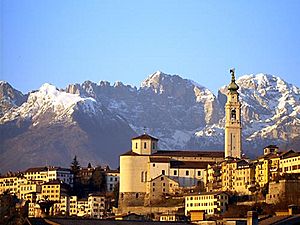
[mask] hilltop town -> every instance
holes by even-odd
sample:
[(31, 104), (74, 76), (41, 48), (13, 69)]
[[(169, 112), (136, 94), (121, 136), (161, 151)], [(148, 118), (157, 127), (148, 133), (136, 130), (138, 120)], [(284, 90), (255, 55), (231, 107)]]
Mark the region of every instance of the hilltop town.
[(104, 220), (158, 221), (179, 221), (187, 223), (203, 223), (208, 220), (215, 224), (249, 223), (254, 224), (272, 224), (271, 219), (275, 220), (279, 215), (282, 223), (291, 218), (299, 219), (296, 215), (300, 206), (300, 154), (299, 149), (281, 149), (277, 146), (270, 144), (263, 149), (263, 155), (253, 159), (248, 158), (243, 152), (242, 141), (241, 103), (239, 99), (239, 87), (235, 81), (234, 68), (231, 72), (231, 81), (227, 88), (227, 101), (225, 105), (225, 132), (224, 149), (218, 151), (174, 150), (159, 150), (158, 145), (159, 139), (146, 132), (131, 139), (131, 150), (119, 155), (119, 169), (112, 169), (108, 166), (94, 166), (89, 164), (85, 167), (79, 164), (77, 157), (65, 167), (48, 166), (29, 168), (24, 171), (4, 173), (0, 178), (0, 204), (1, 208), (0, 215), (5, 220), (30, 221), (34, 218), (48, 218), (58, 222), (68, 218), (76, 219), (80, 218)]

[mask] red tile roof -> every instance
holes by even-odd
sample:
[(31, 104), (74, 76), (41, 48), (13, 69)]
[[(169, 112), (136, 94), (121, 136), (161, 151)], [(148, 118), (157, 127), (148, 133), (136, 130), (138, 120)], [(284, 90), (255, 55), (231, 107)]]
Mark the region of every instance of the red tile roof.
[(198, 150), (198, 151), (180, 150), (182, 151), (176, 150), (160, 150), (153, 154), (151, 155), (158, 156), (174, 156), (181, 157), (179, 156), (186, 157), (205, 157), (220, 158), (224, 158), (225, 154), (224, 151), (204, 151)]
[(196, 169), (206, 169), (208, 165), (209, 164), (213, 164), (216, 162), (204, 162), (188, 161), (171, 161), (170, 164), (170, 168), (180, 168), (193, 169), (191, 168)]
[(151, 136), (147, 134), (142, 134), (144, 135), (141, 135), (137, 137), (132, 138), (132, 140), (139, 139), (148, 139), (149, 141), (149, 139), (153, 140), (158, 141), (158, 139)]

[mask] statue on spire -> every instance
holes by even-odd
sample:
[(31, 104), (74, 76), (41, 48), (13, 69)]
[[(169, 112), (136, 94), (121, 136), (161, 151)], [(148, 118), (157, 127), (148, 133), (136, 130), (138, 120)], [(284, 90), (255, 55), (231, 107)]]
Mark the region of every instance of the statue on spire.
[(235, 82), (235, 68), (231, 68), (233, 69), (230, 69), (231, 77), (231, 82)]
[(231, 82), (228, 87), (229, 92), (230, 91), (234, 91), (234, 92), (238, 90), (239, 88), (239, 87), (235, 82), (235, 68), (231, 68), (233, 69), (230, 69), (231, 77)]

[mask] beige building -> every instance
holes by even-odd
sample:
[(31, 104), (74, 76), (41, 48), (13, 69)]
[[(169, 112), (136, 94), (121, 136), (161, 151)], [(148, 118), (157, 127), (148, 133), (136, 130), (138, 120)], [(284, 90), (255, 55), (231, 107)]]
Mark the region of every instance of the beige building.
[(154, 138), (146, 134), (132, 139), (132, 150), (120, 156), (120, 186), (119, 209), (123, 210), (127, 212), (126, 206), (141, 206), (146, 204), (149, 202), (150, 192), (150, 182), (161, 175), (163, 175), (178, 182), (180, 187), (193, 187), (201, 185), (203, 186), (205, 174), (205, 169), (207, 165), (222, 161), (224, 157), (224, 152), (192, 151), (175, 151), (157, 150), (157, 145), (158, 139)]
[(177, 192), (179, 191), (179, 182), (165, 175), (159, 175), (159, 176), (151, 180), (150, 179), (149, 191), (148, 191), (150, 198), (149, 196), (150, 203), (151, 205), (151, 203), (163, 201), (164, 197), (167, 195), (173, 195)]
[(0, 178), (0, 194), (1, 194), (6, 191), (7, 191), (12, 194), (16, 194), (17, 197), (20, 198), (20, 185), (21, 185), (27, 182), (23, 175), (21, 174), (15, 174), (11, 173), (3, 177), (2, 175)]
[(67, 186), (59, 180), (52, 180), (48, 182), (42, 184), (42, 190), (41, 194), (43, 199), (47, 200), (60, 202), (61, 195), (66, 193), (67, 191)]
[(242, 149), (241, 144), (241, 132), (242, 128), (241, 123), (241, 104), (239, 100), (239, 95), (237, 91), (239, 87), (235, 82), (234, 68), (230, 70), (232, 76), (231, 81), (231, 82), (228, 86), (227, 101), (225, 107), (225, 115), (226, 119), (225, 124), (225, 157), (228, 157), (241, 158), (241, 153)]
[(296, 179), (281, 179), (278, 181), (273, 181), (269, 183), (269, 188), (268, 193), (266, 197), (266, 203), (269, 204), (275, 204), (280, 202), (284, 203), (286, 202), (289, 204), (300, 204), (300, 180)]
[(180, 219), (181, 219), (179, 215), (175, 213), (163, 213), (165, 214), (161, 214), (159, 218), (159, 221), (168, 222), (180, 221)]
[(87, 199), (78, 199), (77, 196), (69, 196), (65, 195), (61, 196), (60, 205), (60, 212), (62, 215), (66, 215), (82, 217), (88, 217), (98, 219), (104, 218), (106, 216), (107, 206), (106, 199), (105, 195), (101, 194), (94, 193), (89, 195)]
[(224, 213), (227, 209), (229, 197), (227, 193), (225, 192), (205, 192), (198, 194), (194, 194), (185, 196), (185, 215), (188, 216), (190, 211), (203, 211), (207, 214), (209, 215), (220, 214)]
[(236, 159), (232, 159), (230, 160), (224, 161), (222, 164), (222, 172), (221, 176), (222, 180), (222, 190), (225, 191), (235, 192), (241, 195), (247, 195), (251, 194), (250, 190), (249, 189), (254, 181), (255, 179), (255, 165), (245, 160)]
[(20, 187), (20, 199), (31, 200), (31, 202), (33, 201), (32, 198), (32, 194), (35, 193), (41, 193), (41, 185), (39, 184), (34, 183), (30, 181), (26, 182), (25, 184), (21, 184)]
[(106, 216), (107, 206), (106, 198), (105, 195), (101, 194), (93, 193), (94, 194), (90, 194), (88, 198), (88, 204), (90, 211), (89, 216), (92, 218), (102, 219), (103, 218)]
[(68, 169), (65, 168), (48, 166), (49, 167), (36, 167), (27, 169), (24, 173), (25, 178), (28, 180), (37, 181), (48, 182), (52, 180), (60, 180), (65, 183), (71, 186), (72, 188), (73, 184), (73, 176), (72, 172)]

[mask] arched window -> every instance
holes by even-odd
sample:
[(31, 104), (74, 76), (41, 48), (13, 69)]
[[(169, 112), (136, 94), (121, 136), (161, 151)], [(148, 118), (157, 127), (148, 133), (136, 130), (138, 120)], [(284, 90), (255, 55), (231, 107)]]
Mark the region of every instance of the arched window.
[(237, 110), (233, 109), (231, 111), (231, 120), (236, 120), (236, 111)]

